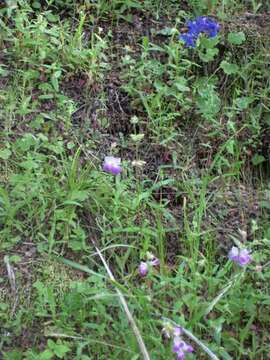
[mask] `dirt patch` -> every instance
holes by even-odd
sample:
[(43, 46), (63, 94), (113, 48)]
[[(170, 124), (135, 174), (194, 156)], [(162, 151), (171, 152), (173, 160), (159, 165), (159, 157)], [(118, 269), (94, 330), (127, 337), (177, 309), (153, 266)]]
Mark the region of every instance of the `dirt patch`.
[(238, 186), (232, 185), (228, 188), (217, 190), (219, 189), (209, 189), (209, 193), (216, 193), (213, 203), (208, 208), (206, 214), (206, 221), (203, 227), (206, 231), (209, 225), (216, 230), (217, 238), (217, 242), (222, 252), (227, 251), (225, 250), (233, 244), (232, 237), (239, 237), (239, 230), (245, 232), (247, 241), (253, 239), (254, 235), (252, 231), (252, 220), (259, 221), (261, 214), (259, 206), (260, 197), (263, 195), (258, 191), (251, 187), (242, 184)]

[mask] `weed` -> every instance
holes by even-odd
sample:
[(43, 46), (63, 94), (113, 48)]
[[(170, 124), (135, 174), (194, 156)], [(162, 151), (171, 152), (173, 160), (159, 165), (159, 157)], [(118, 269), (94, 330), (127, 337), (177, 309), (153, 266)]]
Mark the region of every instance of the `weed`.
[[(267, 6), (261, 2), (221, 1), (140, 1), (25, 1), (7, 1), (0, 9), (1, 36), (0, 97), (1, 101), (0, 160), (0, 284), (0, 357), (6, 360), (65, 359), (139, 359), (141, 350), (145, 358), (160, 359), (182, 358), (263, 359), (268, 358), (269, 320), (267, 309), (270, 299), (268, 286), (270, 242), (269, 217), (269, 43), (264, 26)], [(187, 21), (197, 19), (199, 30)], [(192, 36), (192, 47), (187, 47), (187, 36)], [(214, 34), (208, 29), (216, 23)]]

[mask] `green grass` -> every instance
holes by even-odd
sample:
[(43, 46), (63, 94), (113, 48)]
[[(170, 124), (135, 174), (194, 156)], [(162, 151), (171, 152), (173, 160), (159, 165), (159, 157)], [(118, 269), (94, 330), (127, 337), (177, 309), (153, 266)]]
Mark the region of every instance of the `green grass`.
[[(117, 290), (123, 294), (152, 360), (175, 358), (170, 340), (165, 340), (161, 334), (165, 319), (183, 326), (220, 359), (269, 359), (269, 293), (270, 224), (269, 129), (270, 125), (269, 48), (267, 13), (269, 6), (255, 1), (187, 1), (182, 4), (178, 1), (55, 1), (7, 1), (0, 9), (0, 102), (0, 168), (0, 358), (5, 360), (94, 359), (142, 359), (137, 341), (118, 297)], [(201, 37), (195, 49), (186, 49), (178, 39), (186, 20), (202, 14), (213, 16), (222, 26), (217, 38)], [(245, 268), (238, 267), (226, 258), (233, 245), (242, 245), (252, 251), (252, 262)], [(109, 154), (122, 158), (123, 172), (116, 177), (102, 171), (103, 158)], [(160, 266), (152, 268), (145, 278), (139, 277), (138, 266), (151, 253), (160, 259)], [(187, 359), (209, 359), (208, 355), (200, 345), (185, 335), (185, 339), (195, 350)], [(111, 280), (95, 247), (101, 251), (115, 278)]]

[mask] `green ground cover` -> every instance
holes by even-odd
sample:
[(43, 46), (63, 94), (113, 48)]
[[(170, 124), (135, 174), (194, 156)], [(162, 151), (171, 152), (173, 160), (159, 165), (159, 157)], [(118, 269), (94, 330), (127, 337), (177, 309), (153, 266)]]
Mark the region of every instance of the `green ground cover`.
[[(119, 299), (119, 290), (124, 297), (151, 359), (175, 359), (171, 339), (165, 338), (164, 327), (177, 324), (190, 332), (181, 336), (195, 351), (186, 354), (186, 359), (223, 359), (270, 359), (269, 307), (270, 303), (270, 162), (270, 56), (269, 24), (270, 6), (267, 1), (221, 0), (146, 0), (22, 1), (9, 0), (0, 4), (0, 168), (0, 360), (97, 359), (143, 359), (138, 341)], [(188, 32), (187, 21), (205, 15), (221, 26), (215, 36), (199, 35), (194, 48), (187, 47), (178, 37)], [(233, 246), (250, 251), (251, 261), (243, 267), (227, 257)], [(105, 155), (121, 158), (121, 173), (115, 176), (103, 168)], [(148, 273), (142, 277), (138, 267), (142, 261), (148, 264)], [(159, 265), (151, 266), (150, 253), (159, 260)], [(114, 275), (114, 281), (108, 276), (107, 264)], [(208, 354), (198, 340), (213, 353)]]

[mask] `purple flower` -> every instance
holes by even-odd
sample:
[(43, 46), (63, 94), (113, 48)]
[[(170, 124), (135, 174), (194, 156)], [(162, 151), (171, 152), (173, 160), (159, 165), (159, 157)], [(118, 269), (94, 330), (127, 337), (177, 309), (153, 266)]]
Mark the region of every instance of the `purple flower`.
[(173, 337), (172, 351), (176, 354), (177, 358), (175, 359), (180, 360), (184, 360), (187, 353), (190, 353), (194, 351), (193, 347), (189, 344), (188, 344), (182, 339), (181, 335), (183, 334), (183, 330), (182, 327), (178, 326), (174, 326), (169, 322), (165, 322), (162, 331), (166, 336), (168, 338)]
[(193, 34), (189, 33), (184, 33), (186, 34), (181, 34), (179, 38), (180, 38), (180, 40), (184, 41), (185, 45), (185, 47), (190, 47), (195, 48), (196, 44), (196, 41), (197, 39)]
[(155, 257), (154, 256), (150, 262), (150, 265), (155, 266), (159, 266), (160, 264), (160, 260), (157, 258)]
[(177, 360), (184, 360), (185, 359), (185, 355), (184, 351), (180, 350), (177, 352)]
[[(180, 336), (175, 336), (173, 342), (173, 344), (172, 351), (177, 354), (177, 360), (180, 359), (184, 359), (186, 353), (190, 353), (193, 352), (193, 347), (185, 342)], [(176, 331), (176, 327), (174, 331), (175, 332), (180, 332), (179, 331), (179, 330)], [(181, 332), (182, 332), (181, 328), (177, 328), (181, 330), (180, 331)]]
[(194, 351), (193, 347), (191, 345), (187, 344), (186, 351), (186, 352), (190, 353)]
[(176, 326), (174, 329), (174, 335), (175, 337), (179, 337), (182, 333), (182, 328), (180, 326)]
[(122, 159), (111, 156), (106, 156), (103, 163), (103, 170), (106, 172), (108, 172), (114, 175), (118, 175), (122, 171), (121, 164), (121, 160)]
[(219, 32), (220, 26), (218, 23), (211, 19), (205, 16), (200, 16), (195, 19), (197, 31), (200, 33), (205, 33), (211, 38), (217, 36), (218, 32)]
[(239, 253), (239, 249), (236, 247), (232, 247), (230, 251), (229, 252), (228, 257), (230, 260), (237, 261), (238, 259)]
[(155, 256), (150, 253), (147, 253), (147, 261), (145, 262), (142, 261), (139, 266), (139, 274), (144, 277), (145, 276), (148, 274), (150, 268), (153, 267), (161, 265), (159, 259), (155, 257)]
[(189, 352), (187, 353), (193, 352), (193, 347), (185, 342), (181, 337), (177, 336), (175, 336), (173, 342), (173, 352), (178, 353), (179, 351), (183, 351), (184, 353)]
[(173, 346), (172, 350), (174, 353), (178, 353), (181, 349), (181, 351), (183, 350), (184, 352), (184, 347), (185, 343), (179, 336), (175, 336), (173, 342)]
[(184, 34), (181, 34), (179, 38), (185, 42), (185, 46), (188, 47), (193, 47), (193, 49), (196, 45), (196, 41), (199, 36), (201, 33), (205, 33), (208, 37), (212, 38), (216, 36), (217, 36), (218, 32), (219, 32), (220, 26), (218, 23), (211, 19), (205, 16), (200, 16), (195, 19), (195, 20), (187, 22), (188, 32)]
[(245, 249), (241, 249), (243, 250), (240, 250), (239, 255), (239, 264), (240, 266), (244, 266), (248, 264), (252, 260), (250, 254), (249, 250)]
[(229, 251), (228, 258), (233, 261), (237, 263), (238, 263), (238, 265), (242, 266), (242, 267), (247, 265), (252, 259), (250, 253), (250, 251), (246, 249), (240, 249), (236, 247), (231, 247), (233, 248)]
[(201, 31), (201, 28), (197, 21), (198, 18), (196, 18), (196, 19), (192, 21), (188, 21), (187, 23), (188, 31), (189, 34), (195, 36), (193, 37), (198, 37)]
[(145, 262), (141, 262), (139, 266), (139, 270), (138, 268), (140, 276), (144, 277), (145, 276), (146, 276), (149, 270), (148, 268), (148, 264)]
[(185, 342), (184, 343), (182, 349), (185, 353), (189, 353), (193, 352), (193, 347)]

